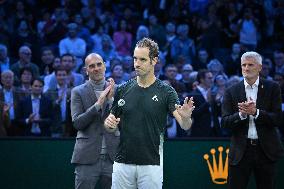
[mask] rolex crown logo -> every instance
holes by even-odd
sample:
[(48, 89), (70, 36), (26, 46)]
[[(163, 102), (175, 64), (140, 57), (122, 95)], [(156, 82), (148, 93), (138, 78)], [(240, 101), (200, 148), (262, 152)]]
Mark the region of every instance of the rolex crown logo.
[(222, 146), (219, 146), (218, 149), (219, 153), (218, 166), (215, 153), (216, 155), (216, 151), (213, 147), (210, 151), (211, 155), (212, 153), (213, 163), (213, 167), (209, 160), (209, 156), (208, 154), (204, 154), (204, 159), (206, 160), (209, 170), (211, 177), (213, 183), (218, 184), (225, 184), (227, 183), (228, 171), (228, 157), (229, 149), (226, 149), (226, 159), (224, 165), (223, 162), (223, 150), (224, 150)]

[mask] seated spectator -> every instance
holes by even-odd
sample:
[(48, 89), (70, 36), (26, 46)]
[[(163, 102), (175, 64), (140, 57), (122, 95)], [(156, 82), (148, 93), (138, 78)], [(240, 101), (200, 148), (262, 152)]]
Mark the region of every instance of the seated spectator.
[(41, 58), (40, 69), (40, 73), (41, 77), (47, 76), (48, 75), (52, 73), (53, 71), (53, 65), (54, 57), (55, 59), (54, 53), (52, 49), (48, 47), (43, 47), (41, 50)]
[(149, 24), (149, 34), (150, 38), (157, 42), (158, 43), (160, 47), (164, 47), (166, 43), (166, 35), (164, 26), (159, 23), (159, 20), (156, 15), (152, 14), (153, 15), (150, 15), (148, 20)]
[(257, 37), (259, 36), (259, 21), (254, 15), (251, 9), (252, 8), (246, 8), (245, 12), (244, 10), (243, 18), (238, 21), (239, 28), (239, 32), (240, 42), (244, 47), (246, 51), (248, 51), (255, 50), (257, 47), (258, 41)]
[(14, 62), (13, 63), (13, 59), (11, 59), (8, 55), (8, 50), (6, 45), (2, 44), (0, 44), (0, 73), (2, 73), (4, 71), (9, 70), (11, 66)]
[(190, 93), (193, 89), (192, 88), (192, 84), (193, 84), (191, 79), (190, 78), (190, 74), (193, 70), (192, 66), (189, 64), (185, 64), (182, 69), (182, 77), (180, 81), (180, 82), (184, 83), (185, 87), (185, 92), (186, 94)]
[(165, 76), (166, 80), (168, 80), (173, 88), (175, 89), (181, 99), (182, 97), (184, 92), (187, 92), (185, 91), (185, 87), (184, 83), (181, 82), (177, 80), (176, 79), (178, 72), (177, 67), (175, 65), (171, 64), (170, 64), (166, 66), (165, 71)]
[(281, 89), (282, 98), (282, 102), (283, 106), (282, 107), (282, 111), (284, 111), (283, 109), (284, 105), (284, 74), (282, 73), (278, 73), (278, 72), (274, 74), (274, 79), (273, 77), (274, 81), (276, 81), (278, 83)]
[(224, 95), (227, 83), (227, 77), (226, 77), (223, 75), (217, 75), (214, 80), (214, 85), (212, 89), (212, 97), (213, 97), (215, 101), (214, 106), (214, 117), (218, 118), (215, 120), (217, 121), (215, 124), (216, 127), (220, 127), (217, 129), (221, 132), (217, 134), (219, 135), (217, 136), (228, 137), (231, 135), (230, 130), (229, 130), (225, 128), (221, 128), (221, 116), (222, 118), (221, 109), (222, 109), (221, 107), (223, 100)]
[(88, 27), (85, 27), (84, 22), (83, 24), (83, 19), (81, 15), (82, 14), (76, 14), (74, 17), (74, 21), (77, 25), (78, 27), (77, 32), (78, 30), (77, 36), (82, 39), (86, 42), (86, 52), (88, 52), (92, 50), (93, 48), (93, 40), (92, 40), (90, 31)]
[(124, 56), (126, 57), (122, 58), (122, 64), (124, 73), (123, 78), (123, 80), (128, 81), (130, 79), (130, 75), (134, 68), (133, 62), (133, 58), (130, 56)]
[(3, 87), (0, 91), (0, 120), (2, 123), (2, 131), (4, 130), (5, 133), (9, 136), (21, 136), (24, 134), (23, 130), (24, 129), (19, 127), (17, 123), (16, 116), (16, 112), (18, 109), (18, 103), (22, 97), (22, 92), (18, 89), (13, 86), (14, 82), (14, 75), (12, 71), (10, 70), (6, 70), (1, 73), (1, 82), (3, 86)]
[(52, 79), (55, 75), (55, 74), (54, 70), (59, 69), (57, 68), (62, 67), (60, 58), (59, 57), (55, 57), (53, 61), (52, 66), (53, 72), (45, 76), (44, 77), (44, 83), (45, 83), (44, 87), (43, 92), (46, 92), (49, 86), (49, 84), (51, 80), (51, 77)]
[(20, 77), (20, 70), (24, 67), (30, 67), (32, 71), (34, 77), (39, 77), (39, 67), (35, 64), (31, 62), (31, 58), (32, 54), (31, 49), (27, 46), (23, 46), (19, 48), (19, 58), (18, 62), (17, 62), (11, 66), (11, 69), (15, 75), (15, 84), (18, 85), (19, 85)]
[(133, 40), (132, 47), (131, 49), (134, 49), (135, 46), (138, 41), (145, 37), (149, 37), (149, 28), (147, 26), (143, 25), (139, 25), (139, 26), (136, 32), (136, 38), (137, 39)]
[(227, 77), (227, 76), (224, 71), (223, 65), (221, 63), (218, 59), (213, 59), (207, 64), (207, 68), (213, 75), (214, 80), (217, 75), (223, 75), (226, 79)]
[[(81, 74), (74, 72), (73, 70), (76, 64), (75, 58), (73, 55), (69, 54), (65, 54), (61, 56), (61, 62), (60, 60), (61, 65), (67, 72), (67, 83), (69, 88), (72, 88), (79, 85), (84, 83), (84, 76)], [(49, 79), (49, 82), (47, 86), (45, 87), (47, 91), (50, 87), (52, 89), (56, 88), (57, 84), (56, 80), (56, 76), (52, 74)]]
[(206, 70), (202, 70), (198, 71), (197, 79), (198, 83), (197, 87), (194, 91), (188, 95), (192, 96), (194, 100), (195, 109), (192, 113), (192, 116), (194, 121), (191, 128), (191, 136), (194, 137), (214, 137), (218, 136), (220, 132), (220, 128), (218, 124), (218, 121), (216, 116), (214, 116), (216, 113), (214, 109), (215, 105), (215, 100), (212, 93), (211, 89), (213, 85), (213, 75), (210, 71)]
[(70, 105), (71, 91), (69, 87), (68, 89), (67, 82), (67, 72), (64, 68), (59, 68), (55, 70), (55, 73), (57, 85), (56, 88), (49, 88), (45, 94), (51, 99), (53, 105), (53, 109), (54, 113), (53, 122), (51, 126), (51, 137), (73, 136), (77, 132), (73, 129), (72, 125), (72, 121), (70, 109)]
[(40, 39), (40, 40), (44, 40), (45, 33), (44, 32), (44, 27), (50, 20), (51, 22), (51, 14), (47, 11), (44, 10), (42, 13), (42, 17), (37, 23), (37, 32)]
[(115, 84), (120, 85), (118, 84), (122, 84), (126, 82), (127, 81), (123, 80), (123, 77), (124, 73), (123, 68), (121, 64), (114, 64), (116, 65), (112, 65), (111, 72), (111, 73), (110, 77), (114, 79), (115, 83)]
[(116, 57), (117, 57), (117, 52), (115, 50), (113, 42), (111, 38), (107, 35), (106, 35), (102, 37), (101, 41), (102, 45), (102, 49), (97, 53), (100, 54), (105, 62), (109, 62), (112, 59)]
[(49, 45), (55, 47), (59, 46), (58, 45), (58, 42), (65, 37), (67, 32), (66, 21), (66, 12), (61, 8), (56, 8), (53, 13), (52, 19), (47, 20), (46, 24), (45, 24), (43, 29), (44, 33), (44, 39), (45, 45)]
[(241, 79), (240, 77), (236, 75), (233, 75), (228, 79), (227, 84), (226, 88), (227, 86), (227, 88), (233, 86), (233, 85), (238, 83), (242, 80)]
[(72, 23), (68, 24), (68, 36), (60, 41), (59, 44), (59, 52), (60, 56), (61, 56), (68, 53), (69, 54), (71, 54), (76, 57), (76, 61), (75, 68), (73, 69), (77, 70), (83, 62), (82, 59), (85, 56), (86, 52), (86, 42), (81, 38), (77, 36), (78, 30), (78, 25), (75, 23)]
[(154, 68), (154, 71), (155, 77), (160, 79), (161, 80), (165, 80), (166, 82), (166, 78), (165, 76), (162, 67), (163, 69), (163, 65), (160, 59), (159, 58)]
[(97, 32), (91, 36), (94, 45), (92, 51), (93, 52), (97, 53), (101, 51), (102, 47), (102, 38), (105, 36), (111, 37), (106, 33), (105, 32), (103, 28), (103, 25), (100, 24), (98, 27)]
[(197, 87), (199, 83), (197, 80), (197, 78), (198, 72), (196, 71), (192, 71), (194, 72), (191, 72), (189, 76), (189, 80), (192, 84), (192, 90), (195, 90)]
[(241, 45), (238, 43), (234, 43), (232, 46), (231, 53), (229, 55), (225, 55), (226, 57), (224, 63), (224, 65), (225, 73), (229, 75), (227, 76), (236, 75), (241, 75), (241, 68), (240, 64), (241, 60), (240, 61), (241, 53)]
[(174, 23), (172, 22), (168, 22), (166, 25), (166, 41), (165, 45), (161, 47), (161, 51), (162, 51), (164, 56), (166, 57), (170, 56), (170, 49), (172, 41), (176, 38), (176, 27)]
[(124, 19), (120, 20), (118, 27), (118, 31), (114, 32), (113, 39), (115, 47), (116, 52), (117, 50), (118, 55), (122, 56), (126, 56), (131, 54), (130, 51), (131, 51), (132, 39), (132, 35), (128, 30), (126, 20), (122, 20)]
[(84, 20), (84, 25), (89, 29), (91, 33), (94, 33), (98, 27), (98, 26), (102, 24), (101, 23), (98, 17), (97, 16), (97, 12), (95, 11), (100, 9), (97, 7), (93, 8), (86, 6), (88, 7), (83, 7), (80, 12), (83, 20)]
[(31, 94), (31, 83), (34, 77), (32, 71), (30, 67), (25, 67), (21, 69), (20, 74), (20, 82), (19, 87), (21, 90), (23, 94), (23, 96), (27, 97), (28, 96)]
[(13, 38), (11, 46), (11, 51), (12, 55), (17, 52), (18, 49), (23, 45), (29, 45), (33, 52), (37, 52), (38, 44), (38, 39), (34, 32), (31, 28), (27, 20), (21, 20), (18, 25), (17, 28), (16, 32), (13, 36)]
[(214, 50), (221, 48), (223, 46), (223, 42), (221, 39), (221, 31), (219, 19), (216, 14), (216, 8), (214, 4), (212, 3), (208, 9), (208, 16), (201, 17), (199, 21), (200, 22), (199, 27), (200, 25), (199, 30), (200, 29), (197, 37), (196, 38), (196, 47), (200, 48), (204, 48), (207, 49), (210, 54), (214, 54)]
[(275, 64), (275, 68), (274, 72), (276, 73), (280, 73), (284, 74), (284, 52), (280, 51), (274, 51), (273, 55), (273, 59)]
[(270, 80), (274, 80), (273, 79), (270, 75), (272, 68), (272, 62), (269, 58), (265, 58), (262, 63), (262, 70), (260, 72), (260, 77), (264, 79)]
[(192, 65), (194, 69), (194, 70), (199, 71), (201, 69), (206, 69), (207, 67), (207, 65), (209, 61), (209, 55), (206, 49), (201, 48), (200, 50), (199, 48), (197, 55), (197, 59), (193, 61), (195, 62), (192, 63)]
[(195, 56), (195, 45), (193, 40), (188, 37), (189, 27), (189, 26), (185, 24), (182, 24), (177, 27), (177, 37), (172, 41), (171, 48), (171, 56), (172, 60), (176, 60), (179, 55), (183, 55), (185, 58), (186, 59), (185, 62), (191, 65)]
[(19, 122), (20, 126), (22, 126), (25, 130), (25, 135), (28, 136), (50, 136), (50, 126), (52, 122), (53, 114), (52, 103), (48, 98), (43, 95), (42, 94), (44, 84), (43, 80), (37, 78), (32, 81), (32, 94), (25, 98), (20, 101), (18, 107), (17, 115), (16, 117)]

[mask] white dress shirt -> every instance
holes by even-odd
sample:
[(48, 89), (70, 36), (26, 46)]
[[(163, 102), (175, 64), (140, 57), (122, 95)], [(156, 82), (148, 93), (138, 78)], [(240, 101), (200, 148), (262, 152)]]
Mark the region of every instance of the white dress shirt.
[[(259, 81), (259, 77), (252, 86), (247, 83), (245, 79), (244, 78), (245, 91), (247, 100), (248, 100), (252, 99), (256, 104), (257, 98), (258, 89)], [(249, 125), (248, 134), (248, 138), (253, 139), (258, 139), (258, 137), (255, 123), (254, 119), (258, 119), (257, 118), (259, 114), (259, 109), (256, 110), (256, 114), (255, 116), (249, 115)], [(240, 112), (239, 115), (242, 120), (247, 118), (247, 116), (241, 116)]]
[[(39, 112), (40, 106), (40, 100), (41, 96), (37, 97), (36, 97), (32, 95), (31, 97), (32, 103), (32, 110), (34, 115), (35, 113), (35, 118), (40, 118)], [(38, 123), (32, 123), (31, 133), (36, 134), (40, 134), (41, 132), (41, 130)]]
[(10, 120), (11, 120), (15, 119), (14, 104), (13, 94), (12, 90), (9, 90), (9, 91), (5, 89), (3, 90), (4, 92), (4, 97), (5, 103), (9, 105), (10, 106), (9, 111), (9, 116)]
[[(208, 93), (210, 89), (206, 89), (202, 87), (199, 85), (197, 87), (198, 91), (199, 90), (206, 101), (206, 102), (210, 102), (208, 100)], [(211, 118), (211, 120), (210, 127), (213, 128), (214, 127), (214, 123), (213, 119), (212, 110), (211, 106), (209, 106), (209, 110)]]
[(60, 121), (65, 121), (66, 119), (66, 110), (67, 94), (67, 86), (61, 87), (58, 85), (57, 86), (58, 92), (58, 96), (64, 95), (63, 96), (63, 97), (60, 103), (61, 115), (62, 120)]

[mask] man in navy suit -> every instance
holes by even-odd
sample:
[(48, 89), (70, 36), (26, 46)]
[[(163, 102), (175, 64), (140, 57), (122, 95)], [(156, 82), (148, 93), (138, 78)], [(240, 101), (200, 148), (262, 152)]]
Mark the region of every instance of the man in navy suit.
[(247, 187), (251, 173), (255, 175), (256, 184), (258, 189), (271, 189), (275, 188), (275, 178), (276, 162), (279, 158), (284, 156), (284, 153), (279, 134), (278, 127), (282, 126), (281, 119), (281, 94), (279, 85), (271, 81), (260, 79), (259, 74), (262, 68), (262, 58), (257, 52), (245, 52), (241, 58), (241, 67), (244, 80), (228, 88), (225, 93), (222, 109), (222, 126), (231, 129), (232, 133), (229, 157), (229, 170), (228, 185), (230, 189), (244, 189)]
[(200, 71), (199, 69), (197, 76), (197, 81), (200, 83), (196, 86), (198, 87), (190, 93), (189, 96), (192, 96), (194, 100), (195, 106), (196, 107), (192, 114), (193, 120), (192, 128), (191, 133), (191, 137), (214, 137), (219, 136), (220, 131), (220, 127), (219, 127), (216, 115), (216, 112), (214, 108), (216, 103), (211, 91), (211, 90), (213, 83), (213, 75), (210, 71), (205, 69), (201, 69)]
[(44, 84), (43, 80), (37, 78), (32, 81), (32, 88), (31, 95), (30, 95), (19, 102), (17, 114), (17, 119), (22, 127), (25, 128), (25, 132), (27, 136), (50, 136), (50, 127), (52, 119), (52, 102), (46, 97), (42, 95), (43, 88)]

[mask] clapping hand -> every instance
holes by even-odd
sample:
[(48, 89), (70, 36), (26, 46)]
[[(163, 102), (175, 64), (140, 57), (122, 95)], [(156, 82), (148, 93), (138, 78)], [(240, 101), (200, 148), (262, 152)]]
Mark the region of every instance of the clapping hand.
[(107, 95), (107, 99), (110, 100), (113, 98), (114, 94), (114, 89), (115, 83), (113, 79), (111, 78), (108, 79), (109, 83), (109, 86), (107, 87), (110, 87), (109, 93)]
[(249, 100), (244, 102), (238, 103), (239, 112), (244, 116), (249, 115), (255, 115), (256, 111), (256, 103), (251, 99), (253, 98), (249, 98)]
[(104, 124), (107, 129), (109, 129), (113, 130), (117, 129), (117, 127), (120, 121), (120, 118), (116, 118), (113, 114), (110, 113), (110, 114), (105, 120)]

